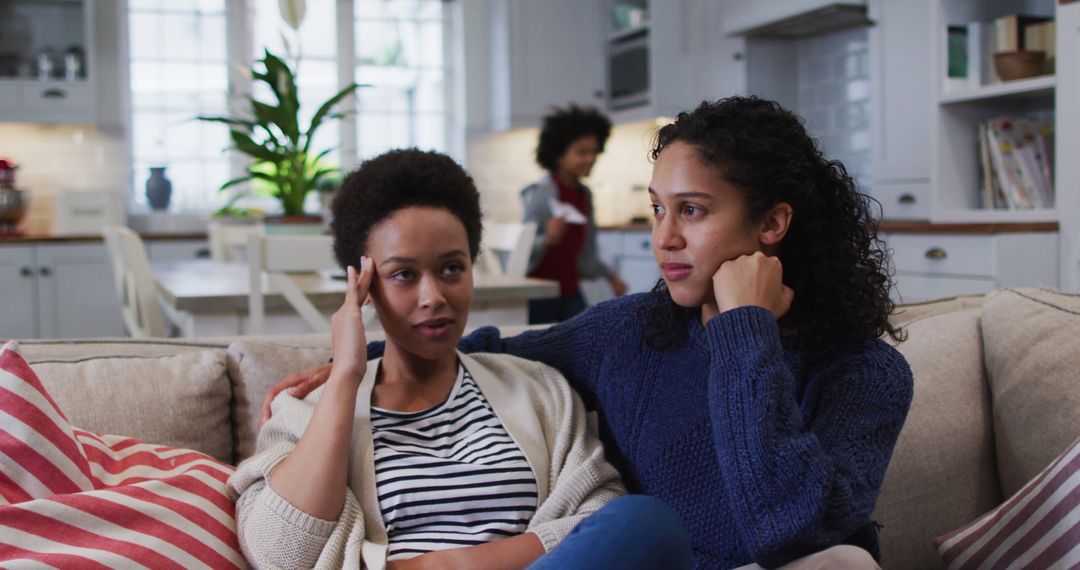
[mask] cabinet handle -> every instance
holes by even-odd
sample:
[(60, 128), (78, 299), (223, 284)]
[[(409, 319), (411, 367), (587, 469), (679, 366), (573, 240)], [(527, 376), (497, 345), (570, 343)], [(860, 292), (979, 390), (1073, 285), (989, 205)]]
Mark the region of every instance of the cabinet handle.
[(20, 275), (25, 278), (29, 278), (33, 276), (33, 272), (31, 268), (25, 266), (20, 269)]
[(642, 240), (641, 245), (642, 249), (648, 250), (651, 249), (651, 244), (650, 240)]
[(926, 251), (925, 256), (926, 258), (934, 260), (941, 260), (947, 258), (947, 252), (943, 248), (937, 247), (932, 247)]
[(916, 198), (913, 194), (909, 193), (904, 193), (898, 197), (898, 202), (901, 204), (913, 204), (916, 202)]
[(736, 61), (742, 61), (745, 57), (743, 52), (736, 52), (734, 53), (733, 54), (733, 60)]
[(50, 276), (51, 274), (51, 269), (47, 266), (42, 266), (39, 270), (40, 275), (46, 277)]
[(209, 248), (199, 248), (194, 253), (195, 258), (200, 259), (207, 259), (211, 258), (211, 252)]
[(594, 97), (598, 99), (601, 99), (605, 97), (605, 91), (603, 90), (599, 90), (599, 89), (594, 91)]
[(52, 88), (53, 89), (48, 89), (42, 92), (42, 98), (51, 98), (62, 99), (66, 97), (66, 92), (60, 89)]

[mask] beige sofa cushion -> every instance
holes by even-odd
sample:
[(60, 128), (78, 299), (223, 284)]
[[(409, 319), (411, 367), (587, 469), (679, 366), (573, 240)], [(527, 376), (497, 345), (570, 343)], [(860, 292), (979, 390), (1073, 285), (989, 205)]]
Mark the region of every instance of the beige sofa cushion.
[(993, 398), (997, 459), (1004, 495), (1011, 495), (1042, 470), (1080, 435), (1080, 296), (1039, 289), (1004, 289), (990, 294), (983, 308), (982, 325), (988, 373)]
[(92, 432), (129, 436), (151, 443), (199, 450), (223, 462), (231, 463), (234, 455), (230, 409), (231, 392), (226, 370), (225, 349), (185, 343), (119, 341), (115, 342), (43, 342), (25, 341), (20, 344), (23, 355), (72, 424)]
[(229, 346), (228, 351), (229, 374), (234, 383), (234, 416), (236, 420), (236, 437), (237, 463), (248, 457), (254, 452), (255, 441), (258, 431), (258, 423), (262, 401), (269, 388), (291, 373), (309, 368), (327, 362), (332, 353), (329, 347), (298, 347), (272, 341), (262, 342), (240, 341)]
[(885, 526), (881, 534), (884, 567), (929, 569), (942, 567), (931, 542), (932, 538), (967, 522), (996, 506), (1001, 500), (995, 466), (989, 394), (984, 378), (978, 309), (966, 309), (954, 304), (950, 310), (927, 312), (907, 322), (908, 340), (897, 347), (911, 365), (915, 381), (913, 403), (890, 464), (873, 517)]

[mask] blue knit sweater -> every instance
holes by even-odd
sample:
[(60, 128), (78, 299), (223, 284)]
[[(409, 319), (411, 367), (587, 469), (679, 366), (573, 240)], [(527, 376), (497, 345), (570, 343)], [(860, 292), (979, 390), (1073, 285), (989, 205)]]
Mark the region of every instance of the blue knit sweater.
[[(601, 434), (610, 460), (619, 468), (630, 491), (659, 497), (674, 509), (691, 534), (696, 568), (731, 568), (753, 562), (771, 568), (836, 544), (853, 543), (877, 554), (876, 530), (870, 519), (889, 460), (912, 400), (913, 378), (905, 359), (878, 338), (833, 350), (838, 356), (810, 365), (782, 341), (776, 319), (764, 308), (746, 307), (719, 314), (703, 327), (696, 318), (688, 322), (688, 340), (673, 348), (658, 352), (645, 345), (637, 308), (654, 300), (646, 293), (603, 302), (565, 323), (503, 340), (495, 327), (484, 327), (461, 340), (464, 352), (503, 352), (546, 363), (560, 370), (601, 418)], [(370, 346), (372, 359), (383, 352), (380, 343)]]

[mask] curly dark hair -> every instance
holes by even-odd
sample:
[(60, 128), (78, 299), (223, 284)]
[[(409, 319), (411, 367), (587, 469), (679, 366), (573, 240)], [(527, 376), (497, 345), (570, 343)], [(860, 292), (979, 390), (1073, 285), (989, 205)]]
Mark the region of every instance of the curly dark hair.
[(557, 161), (577, 139), (590, 135), (596, 136), (599, 144), (599, 151), (603, 152), (606, 141), (610, 134), (612, 126), (608, 118), (593, 108), (571, 105), (566, 108), (554, 108), (552, 112), (544, 117), (536, 154), (536, 162), (547, 171), (554, 172), (557, 168)]
[[(879, 236), (873, 207), (881, 204), (857, 190), (856, 183), (840, 161), (826, 159), (799, 119), (777, 103), (755, 97), (732, 97), (704, 103), (691, 112), (684, 112), (657, 133), (651, 154), (654, 161), (672, 142), (681, 141), (692, 146), (706, 164), (714, 165), (725, 179), (743, 193), (749, 222), (757, 222), (778, 203), (787, 202), (793, 209), (792, 221), (778, 253), (783, 269), (783, 282), (795, 292), (792, 307), (780, 321), (782, 334), (808, 353), (847, 341), (854, 342), (887, 334), (899, 342), (904, 334), (887, 320), (894, 306), (889, 294), (892, 287), (890, 260)], [(686, 333), (685, 320), (699, 310), (676, 306), (662, 280), (652, 291), (656, 302), (643, 305), (647, 341), (654, 347), (665, 347), (681, 341)]]
[(360, 267), (360, 258), (367, 249), (367, 239), (373, 227), (396, 211), (411, 206), (428, 206), (446, 209), (461, 221), (465, 228), (471, 257), (475, 260), (479, 250), (482, 230), (479, 194), (471, 177), (451, 158), (443, 154), (412, 149), (390, 151), (365, 161), (345, 178), (332, 203), (333, 222), (332, 227), (335, 255), (340, 265)]

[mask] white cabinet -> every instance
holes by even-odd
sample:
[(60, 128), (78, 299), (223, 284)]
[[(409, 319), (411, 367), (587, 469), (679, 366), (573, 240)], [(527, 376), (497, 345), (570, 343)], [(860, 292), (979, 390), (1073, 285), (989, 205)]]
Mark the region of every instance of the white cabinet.
[(97, 243), (80, 244), (40, 244), (0, 245), (0, 284), (4, 293), (0, 302), (0, 338), (54, 338), (124, 336), (124, 330), (110, 264), (104, 245)]
[(35, 282), (36, 267), (33, 246), (0, 246), (0, 322), (0, 340), (7, 339), (32, 338), (37, 336), (37, 321), (35, 312), (37, 292)]
[[(677, 3), (642, 0), (635, 2), (609, 0), (606, 30), (607, 38), (608, 108), (616, 122), (628, 122), (672, 115), (694, 108), (704, 100), (714, 100), (746, 91), (745, 40), (717, 34), (727, 13), (724, 3), (713, 0), (682, 0)], [(615, 27), (615, 10), (630, 3), (640, 5), (648, 19), (637, 26), (621, 29)], [(636, 94), (622, 92), (635, 84), (638, 88)]]
[[(643, 230), (601, 230), (597, 236), (598, 248), (601, 259), (616, 271), (628, 286), (628, 294), (651, 291), (660, 278), (660, 273), (651, 248), (651, 232)], [(583, 292), (589, 304), (594, 304), (612, 297), (610, 286), (606, 280), (583, 281)]]
[(0, 83), (0, 122), (9, 121), (44, 123), (94, 122), (96, 118), (96, 54), (93, 34), (94, 0), (64, 0), (60, 1), (13, 0), (4, 3), (6, 18), (0, 25)]
[(201, 259), (209, 259), (211, 255), (209, 244), (205, 238), (201, 240), (156, 240), (147, 242), (147, 250), (148, 256), (153, 262)]
[(47, 338), (96, 337), (117, 337), (125, 334), (109, 257), (103, 244), (39, 244), (36, 249), (38, 272), (37, 276), (39, 337)]
[(871, 59), (874, 118), (872, 122), (873, 138), (873, 180), (870, 193), (881, 203), (884, 217), (898, 220), (929, 219), (931, 211), (930, 180), (931, 112), (934, 101), (928, 65), (913, 65), (912, 62), (929, 62), (932, 57), (930, 29), (931, 9), (930, 0), (910, 0), (903, 2), (891, 2), (887, 0), (870, 0), (869, 17), (877, 23), (868, 30)]
[[(476, 94), (488, 101), (487, 126), (493, 130), (537, 127), (553, 106), (579, 105), (602, 106), (604, 102), (604, 66), (600, 0), (485, 0), (464, 8), (466, 20), (470, 15), (482, 16), (488, 20), (487, 42), (466, 39), (467, 68), (475, 69), (476, 78), (486, 74), (487, 92)], [(471, 97), (482, 85), (466, 86)], [(475, 129), (477, 110), (473, 110), (470, 125)], [(481, 12), (480, 4), (487, 4), (487, 13)]]
[(758, 0), (727, 0), (728, 9), (723, 29), (726, 34), (733, 35), (760, 34), (777, 34), (804, 35), (808, 30), (824, 31), (841, 28), (865, 21), (864, 15), (866, 0), (849, 0), (845, 2), (838, 2), (834, 0), (789, 0), (766, 2)]
[(913, 302), (946, 296), (975, 293), (985, 293), (1001, 287), (1034, 286), (1057, 286), (1059, 278), (1058, 263), (1058, 241), (1056, 232), (1030, 232), (980, 235), (952, 234), (891, 234), (883, 236), (887, 247), (893, 251), (892, 261), (895, 267), (896, 292), (895, 300), (899, 302)]

